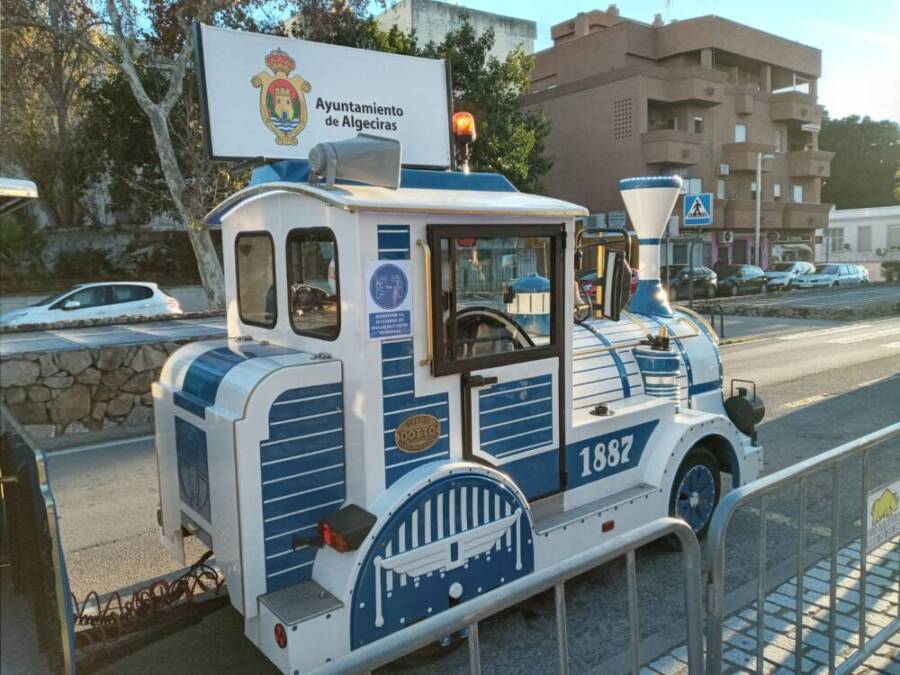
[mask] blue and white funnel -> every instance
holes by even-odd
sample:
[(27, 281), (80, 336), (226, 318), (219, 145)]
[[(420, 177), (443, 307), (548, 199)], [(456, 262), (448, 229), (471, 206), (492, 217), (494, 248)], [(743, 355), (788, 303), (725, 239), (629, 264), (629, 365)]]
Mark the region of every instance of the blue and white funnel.
[(678, 176), (653, 176), (621, 179), (618, 186), (639, 242), (639, 280), (636, 290), (629, 303), (629, 310), (636, 313), (664, 316), (674, 316), (660, 281), (660, 239), (681, 189), (682, 179)]

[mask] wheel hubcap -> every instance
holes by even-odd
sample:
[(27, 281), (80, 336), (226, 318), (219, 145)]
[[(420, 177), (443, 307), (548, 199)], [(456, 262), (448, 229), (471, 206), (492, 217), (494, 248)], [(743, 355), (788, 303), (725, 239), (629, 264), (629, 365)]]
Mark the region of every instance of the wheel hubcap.
[(711, 517), (716, 497), (716, 487), (713, 473), (707, 466), (698, 465), (691, 468), (684, 476), (678, 488), (676, 500), (676, 515), (688, 523), (696, 533), (704, 527)]

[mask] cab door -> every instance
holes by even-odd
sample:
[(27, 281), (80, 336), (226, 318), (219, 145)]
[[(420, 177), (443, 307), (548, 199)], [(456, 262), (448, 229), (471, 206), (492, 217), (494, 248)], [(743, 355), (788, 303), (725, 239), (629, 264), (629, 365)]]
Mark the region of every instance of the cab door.
[(563, 320), (564, 226), (524, 225), (501, 226), (430, 226), (428, 232), (432, 255), (433, 333), (435, 343), (433, 369), (435, 376), (459, 374), (463, 409), (463, 454), (466, 459), (496, 467), (512, 477), (530, 500), (560, 491), (564, 469), (561, 397)]

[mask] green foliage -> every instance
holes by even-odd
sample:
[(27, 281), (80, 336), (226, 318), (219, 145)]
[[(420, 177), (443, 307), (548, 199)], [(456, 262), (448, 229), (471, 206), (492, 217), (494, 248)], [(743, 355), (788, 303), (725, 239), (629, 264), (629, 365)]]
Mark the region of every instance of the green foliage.
[(822, 130), (819, 136), (819, 148), (836, 153), (831, 165), (831, 177), (825, 180), (822, 190), (822, 201), (835, 204), (840, 209), (888, 206), (900, 202), (900, 172), (900, 124), (890, 120), (873, 120), (868, 117), (861, 118), (855, 115), (840, 119), (830, 119), (826, 113), (823, 118)]
[(122, 271), (111, 251), (105, 248), (88, 248), (86, 249), (61, 251), (57, 257), (54, 267), (54, 272), (56, 276), (64, 278), (71, 278), (90, 279), (96, 281), (119, 279), (122, 275)]
[(544, 143), (549, 131), (549, 123), (542, 111), (522, 109), (521, 99), (529, 89), (535, 59), (520, 49), (512, 52), (502, 62), (489, 54), (496, 38), (492, 29), (478, 35), (467, 18), (459, 29), (448, 33), (440, 44), (430, 43), (420, 48), (414, 34), (405, 34), (394, 25), (389, 31), (382, 31), (369, 12), (369, 3), (362, 0), (298, 0), (291, 7), (300, 18), (293, 27), (292, 35), (306, 39), (386, 52), (446, 59), (451, 66), (453, 106), (455, 110), (465, 110), (475, 115), (478, 137), (471, 149), (472, 170), (502, 173), (523, 191), (538, 192), (542, 190), (542, 179), (553, 163), (546, 155)]
[(43, 263), (40, 258), (40, 254), (44, 246), (44, 240), (32, 211), (30, 207), (0, 218), (0, 271), (4, 280), (4, 284), (18, 276), (29, 274), (39, 274), (45, 271)]

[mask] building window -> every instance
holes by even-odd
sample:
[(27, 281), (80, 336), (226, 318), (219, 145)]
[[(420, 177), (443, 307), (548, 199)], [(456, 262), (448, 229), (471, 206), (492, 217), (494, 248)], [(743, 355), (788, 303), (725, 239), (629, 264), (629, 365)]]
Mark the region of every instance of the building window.
[(792, 189), (793, 195), (793, 201), (800, 203), (804, 201), (804, 190), (802, 185), (793, 185)]
[(700, 116), (694, 116), (693, 119), (693, 132), (697, 134), (702, 134), (704, 130), (704, 118)]
[(287, 255), (289, 299), (289, 312), (292, 328), (298, 334), (329, 340), (336, 339), (340, 331), (340, 305), (337, 246), (333, 232), (329, 228), (292, 229), (287, 238)]
[(900, 225), (890, 225), (888, 229), (887, 246), (889, 250), (895, 250), (900, 249)]
[(747, 141), (747, 125), (742, 123), (735, 123), (735, 137), (734, 142), (739, 143)]
[(778, 182), (773, 185), (773, 201), (780, 201), (781, 197), (781, 186)]
[(780, 129), (775, 129), (775, 152), (784, 152), (784, 131)]
[(702, 178), (683, 178), (681, 193), (684, 194), (697, 194), (702, 192)]
[(237, 280), (238, 310), (241, 321), (245, 324), (271, 328), (275, 326), (277, 315), (274, 260), (274, 243), (269, 233), (240, 233), (235, 240), (235, 251)]
[(857, 229), (857, 252), (872, 252), (872, 226), (859, 226)]
[(843, 251), (844, 241), (844, 233), (843, 228), (826, 228), (825, 231), (826, 243), (828, 244), (830, 252), (838, 252)]
[(717, 179), (716, 184), (716, 199), (726, 199), (726, 181), (723, 179)]
[(632, 133), (632, 98), (627, 98), (614, 101), (613, 106), (613, 136), (615, 140), (623, 139), (631, 137)]
[(755, 181), (751, 182), (750, 186), (751, 198), (755, 200), (757, 195), (757, 185)]

